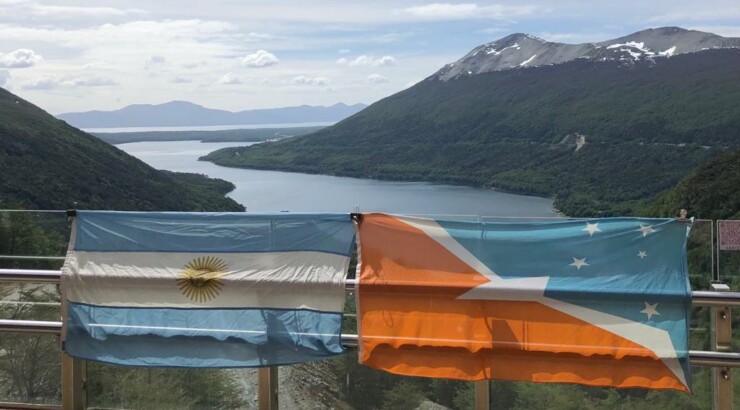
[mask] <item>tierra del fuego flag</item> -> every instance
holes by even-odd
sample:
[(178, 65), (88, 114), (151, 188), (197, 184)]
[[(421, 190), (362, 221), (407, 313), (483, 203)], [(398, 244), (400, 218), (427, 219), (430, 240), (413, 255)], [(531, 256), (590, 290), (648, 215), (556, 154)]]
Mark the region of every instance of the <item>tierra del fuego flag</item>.
[(365, 213), (359, 223), (358, 250), (361, 261), (357, 293), (360, 363), (401, 375), (472, 380), (491, 379), (575, 383), (584, 385), (689, 390), (688, 327), (691, 302), (685, 248), (690, 222), (667, 219), (616, 218), (525, 223), (459, 222)]
[(74, 220), (71, 240), (62, 275), (62, 291), (66, 305), (63, 349), (73, 357), (123, 365), (169, 367), (250, 367), (288, 364), (323, 358), (343, 352), (340, 330), (345, 297), (345, 280), (356, 231), (349, 214), (282, 214), (115, 212), (78, 211)]

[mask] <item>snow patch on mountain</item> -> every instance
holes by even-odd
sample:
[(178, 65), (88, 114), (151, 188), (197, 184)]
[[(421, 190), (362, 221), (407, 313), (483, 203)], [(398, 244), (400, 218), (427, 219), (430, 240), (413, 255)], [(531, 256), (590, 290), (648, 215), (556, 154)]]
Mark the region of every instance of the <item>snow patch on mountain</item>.
[(645, 48), (644, 42), (640, 42), (640, 43), (632, 41), (622, 44), (615, 44), (609, 45), (605, 48), (610, 49), (620, 47), (630, 47), (639, 49), (639, 50), (644, 52), (648, 52), (650, 51)]
[(520, 64), (518, 65), (521, 67), (523, 67), (530, 63), (530, 62), (536, 58), (536, 55), (533, 55), (533, 56), (526, 60)]
[(676, 46), (672, 46), (672, 47), (664, 51), (658, 53), (659, 55), (668, 57), (673, 56), (676, 50)]
[(500, 50), (496, 50), (495, 48), (491, 48), (490, 50), (486, 50), (485, 53), (491, 55), (498, 55), (505, 51), (509, 49), (519, 49), (521, 48), (516, 42), (514, 45), (506, 47)]

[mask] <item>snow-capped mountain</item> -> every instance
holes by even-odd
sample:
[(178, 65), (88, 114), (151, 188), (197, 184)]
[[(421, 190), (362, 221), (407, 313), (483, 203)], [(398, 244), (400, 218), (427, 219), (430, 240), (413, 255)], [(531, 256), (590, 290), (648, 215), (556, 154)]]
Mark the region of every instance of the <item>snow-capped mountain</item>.
[(637, 61), (656, 61), (660, 58), (665, 58), (680, 54), (699, 52), (707, 49), (728, 48), (740, 48), (740, 38), (728, 38), (709, 33), (673, 27), (665, 27), (640, 31), (620, 38), (596, 43), (573, 44), (555, 43), (527, 34), (517, 33), (477, 47), (455, 63), (448, 64), (430, 78), (445, 81), (459, 77), (512, 69), (558, 64), (582, 58), (599, 61), (615, 61), (629, 65)]

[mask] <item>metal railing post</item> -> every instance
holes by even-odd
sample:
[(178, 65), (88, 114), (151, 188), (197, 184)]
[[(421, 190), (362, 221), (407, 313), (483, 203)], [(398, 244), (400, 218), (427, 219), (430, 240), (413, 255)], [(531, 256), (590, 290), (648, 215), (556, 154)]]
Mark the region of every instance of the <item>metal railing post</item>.
[(483, 380), (474, 382), (474, 390), (475, 394), (474, 409), (477, 410), (489, 410), (490, 406), (490, 380)]
[(61, 369), (62, 395), (62, 408), (65, 410), (86, 410), (85, 373), (86, 369), (85, 362), (71, 357), (64, 353), (61, 353), (62, 357)]
[(260, 410), (276, 410), (279, 408), (278, 395), (278, 367), (273, 366), (271, 367), (263, 367), (258, 369), (258, 401)]
[[(732, 352), (732, 333), (731, 310), (730, 306), (717, 306), (711, 308), (710, 318), (711, 322), (711, 350), (719, 352)], [(718, 410), (732, 410), (733, 406), (733, 395), (732, 372), (730, 367), (712, 367), (712, 400), (713, 409)], [(716, 292), (729, 292), (730, 288), (725, 284), (715, 283), (711, 285), (712, 290)]]

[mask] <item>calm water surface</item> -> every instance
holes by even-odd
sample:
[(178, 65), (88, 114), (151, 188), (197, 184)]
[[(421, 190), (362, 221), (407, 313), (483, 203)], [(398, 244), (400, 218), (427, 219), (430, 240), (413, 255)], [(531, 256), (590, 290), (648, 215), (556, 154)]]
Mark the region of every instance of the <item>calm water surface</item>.
[(221, 167), (206, 161), (198, 161), (198, 157), (220, 148), (250, 145), (250, 143), (202, 143), (198, 141), (178, 141), (174, 142), (142, 142), (119, 144), (119, 148), (151, 165), (155, 168), (173, 171), (200, 173), (232, 182), (237, 187), (229, 196), (247, 207), (248, 211), (262, 212), (281, 211), (308, 212), (352, 212), (357, 205), (362, 212), (376, 211), (411, 214), (497, 216), (526, 216), (547, 217), (556, 216), (550, 199), (509, 194), (486, 189), (416, 182), (395, 182), (306, 174)]

